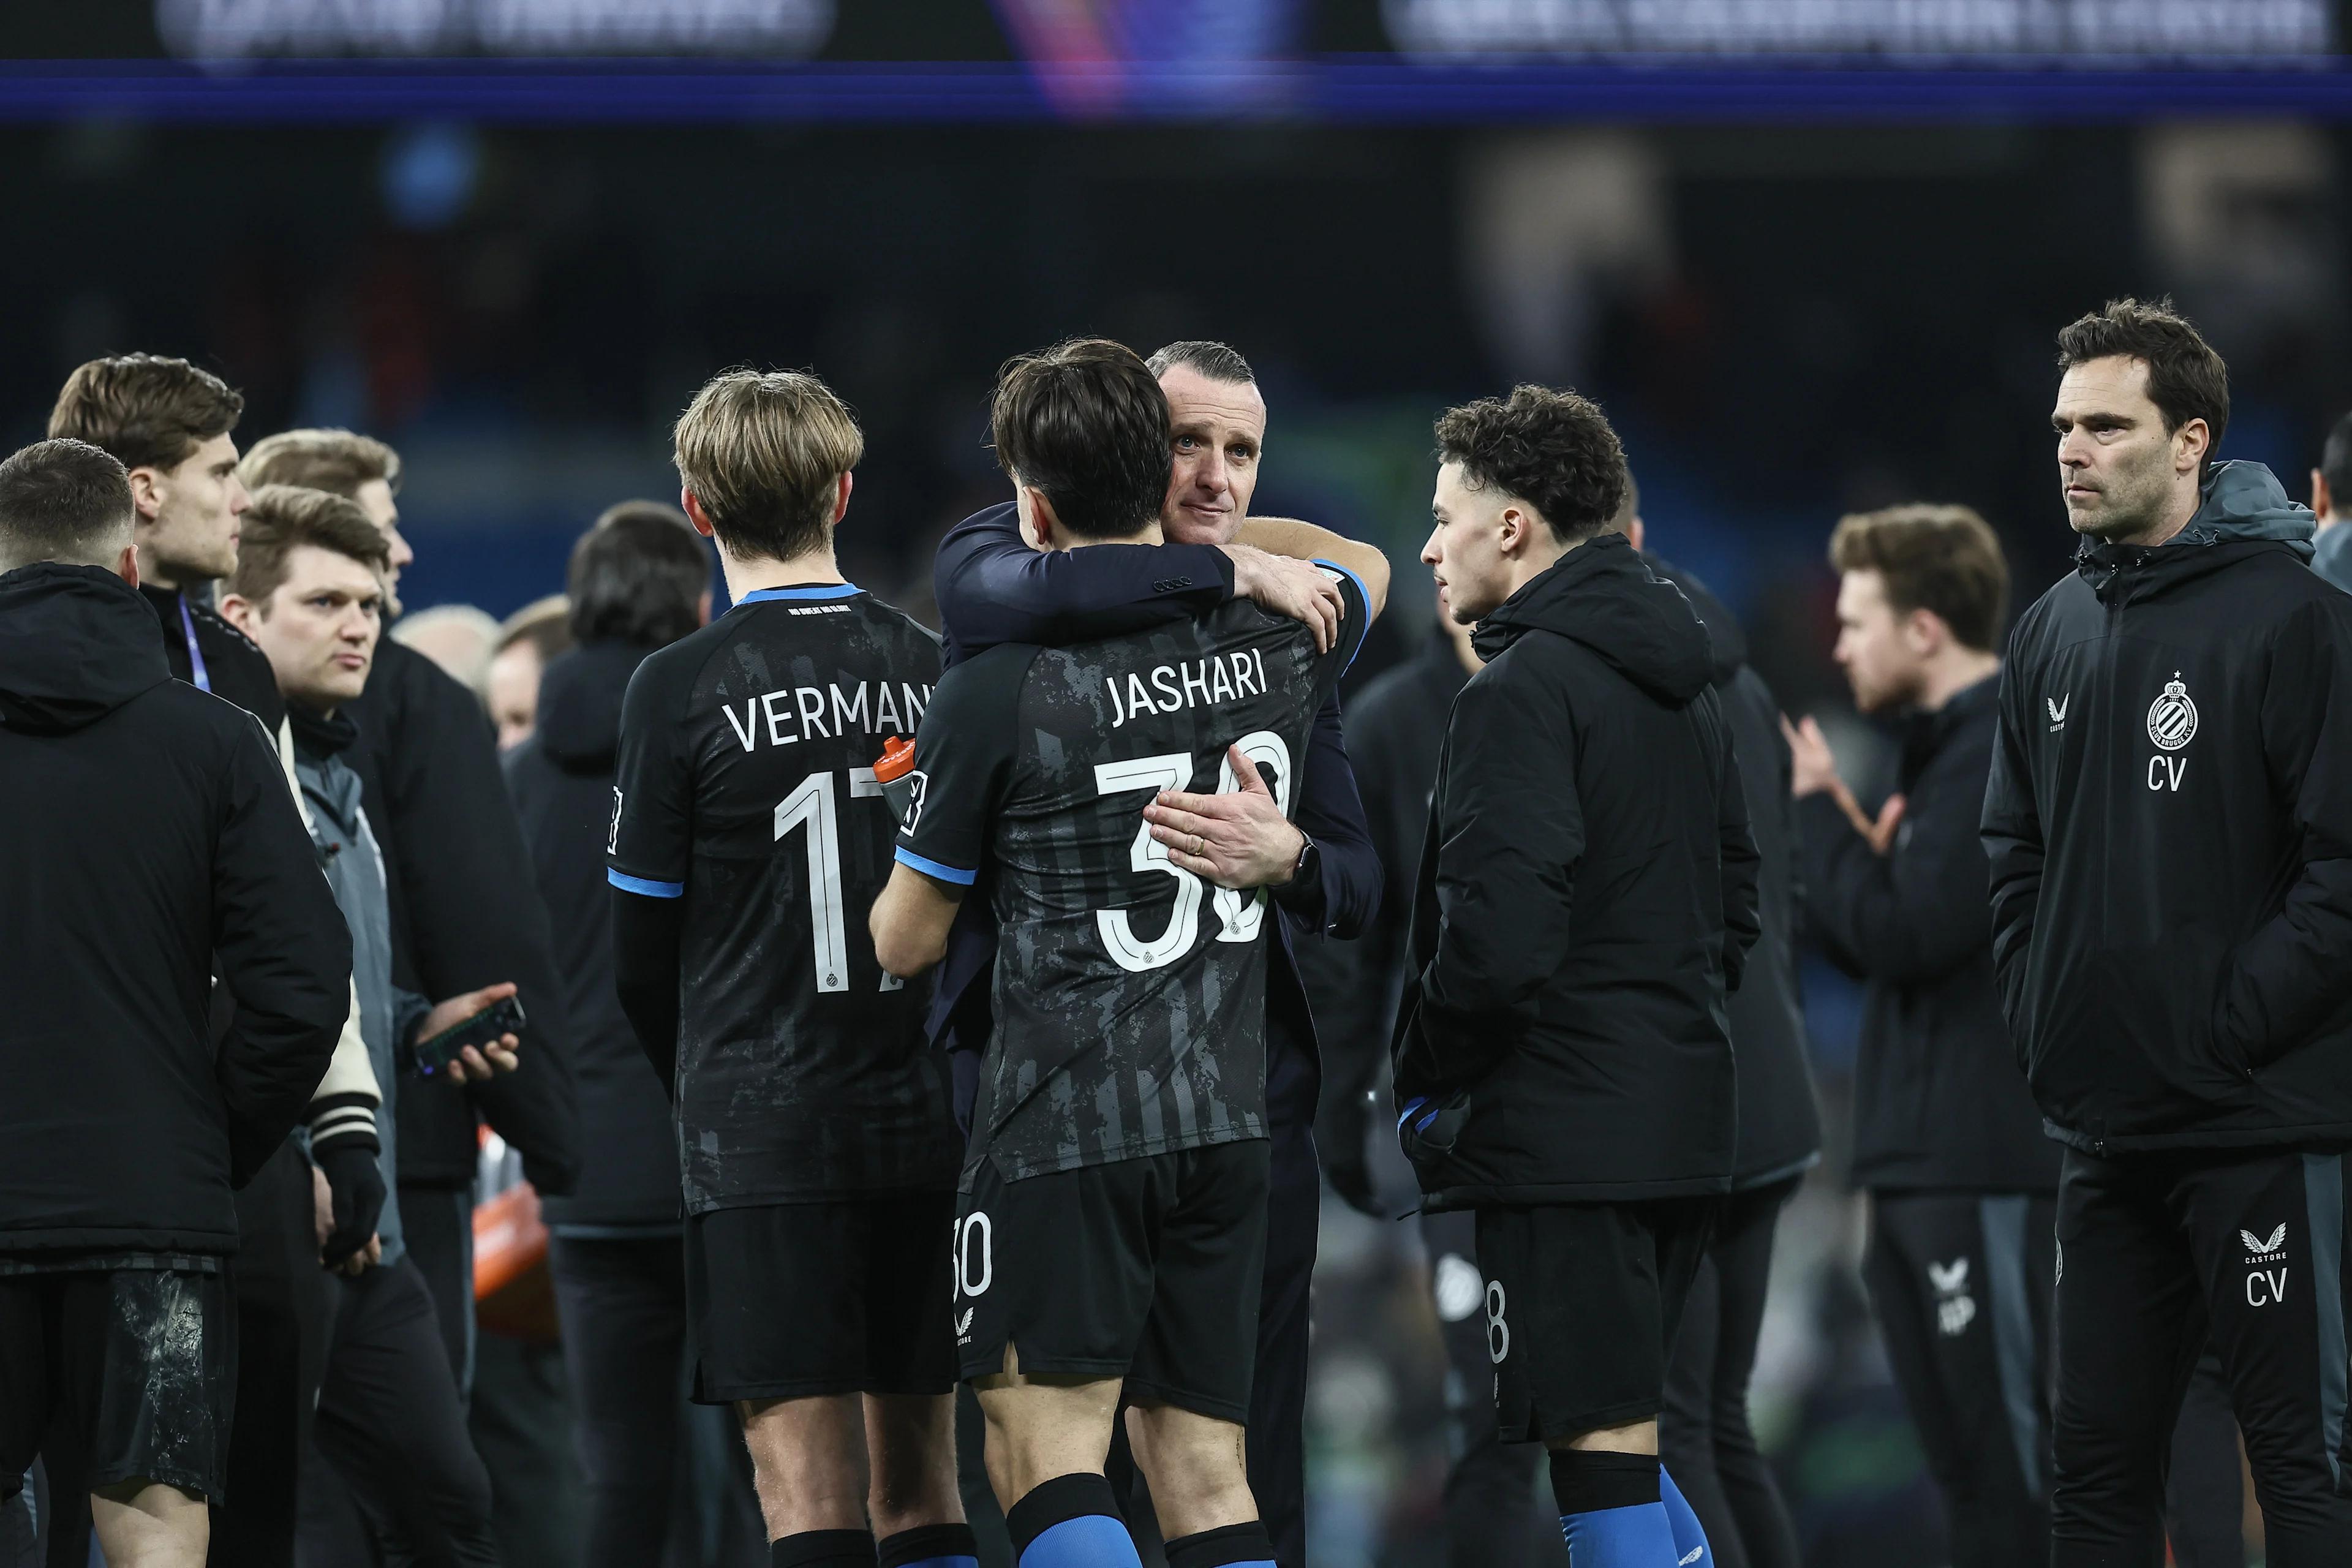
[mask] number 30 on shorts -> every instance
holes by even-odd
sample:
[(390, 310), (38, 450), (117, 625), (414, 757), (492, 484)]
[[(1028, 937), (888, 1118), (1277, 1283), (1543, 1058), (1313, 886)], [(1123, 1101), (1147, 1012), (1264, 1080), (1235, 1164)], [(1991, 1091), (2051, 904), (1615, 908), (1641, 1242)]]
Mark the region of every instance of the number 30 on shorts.
[(958, 1220), (954, 1225), (953, 1262), (957, 1295), (975, 1298), (985, 1293), (992, 1281), (992, 1224), (983, 1210)]

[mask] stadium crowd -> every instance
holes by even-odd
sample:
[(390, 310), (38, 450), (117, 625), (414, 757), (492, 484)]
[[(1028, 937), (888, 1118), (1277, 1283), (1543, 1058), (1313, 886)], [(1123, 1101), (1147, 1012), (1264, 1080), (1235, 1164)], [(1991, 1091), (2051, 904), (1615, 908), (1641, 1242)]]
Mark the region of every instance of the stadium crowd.
[[(1779, 1215), (1822, 1152), (1796, 957), (1809, 941), (1866, 986), (1850, 1178), (1870, 1201), (1866, 1285), (1962, 1564), (2242, 1563), (2241, 1451), (2274, 1568), (2352, 1563), (2344, 1156), (2352, 1130), (2352, 415), (2332, 432), (2305, 509), (2263, 466), (2225, 460), (2227, 367), (2170, 305), (2120, 300), (2062, 330), (2052, 426), (2077, 565), (2010, 623), (2011, 573), (1996, 531), (1965, 506), (1904, 504), (1836, 523), (1838, 658), (1858, 707), (1899, 730), (1896, 792), (1865, 809), (1817, 722), (1784, 718), (1729, 608), (1666, 557), (1604, 411), (1576, 393), (1527, 384), (1440, 416), (1429, 542), (1438, 635), (1340, 708), (1339, 682), (1391, 595), (1381, 550), (1251, 508), (1270, 412), (1245, 358), (1223, 343), (1067, 342), (1005, 366), (990, 413), (1012, 499), (965, 520), (938, 549), (935, 631), (847, 582), (836, 564), (865, 437), (816, 375), (730, 371), (706, 384), (675, 426), (679, 501), (621, 500), (573, 546), (565, 593), (499, 621), (460, 605), (401, 615), (400, 454), (345, 429), (289, 429), (239, 449), (240, 395), (187, 361), (134, 353), (80, 365), (36, 442), (0, 470), (0, 1567), (499, 1563), (558, 1527), (529, 1482), (551, 1441), (573, 1444), (594, 1568), (765, 1562), (782, 1568), (1306, 1568), (1309, 1294), (1323, 1191), (1379, 1215), (1370, 1140), (1395, 1136), (1420, 1184), (1430, 1312), (1450, 1357), (1446, 1550), (1457, 1568), (1534, 1564), (1528, 1500), (1548, 1489), (1572, 1568), (1796, 1568), (1798, 1539), (1748, 1415)], [(478, 1304), (561, 1329), (564, 1418), (524, 1353), (478, 1338)], [(546, 1253), (517, 1287), (504, 1249), (508, 1216)]]

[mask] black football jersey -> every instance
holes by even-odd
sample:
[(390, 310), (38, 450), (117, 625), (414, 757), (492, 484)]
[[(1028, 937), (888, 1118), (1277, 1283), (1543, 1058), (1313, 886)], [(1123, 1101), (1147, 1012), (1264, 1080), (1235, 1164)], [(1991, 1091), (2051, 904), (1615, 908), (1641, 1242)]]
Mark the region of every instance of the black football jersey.
[(946, 675), (916, 738), (918, 793), (898, 835), (898, 859), (940, 880), (985, 887), (999, 921), (992, 1037), (982, 1066), (966, 1181), (988, 1157), (1006, 1180), (1265, 1135), (1265, 986), (1270, 909), (1265, 891), (1218, 889), (1171, 862), (1140, 815), (1159, 790), (1229, 791), (1238, 787), (1226, 749), (1237, 742), (1286, 812), (1293, 808), (1315, 713), (1352, 657), (1368, 620), (1360, 584), (1336, 569), (1347, 609), (1339, 645), (1320, 658), (1306, 627), (1239, 599), (1192, 621), (1067, 649), (1001, 645)]
[(608, 880), (636, 895), (683, 900), (676, 1121), (687, 1212), (951, 1184), (961, 1152), (943, 1064), (925, 1042), (919, 994), (879, 970), (866, 930), (867, 913), (891, 869), (893, 821), (871, 770), (888, 736), (913, 733), (940, 674), (938, 639), (908, 616), (846, 584), (754, 591), (710, 626), (645, 658), (625, 700), (608, 849)]

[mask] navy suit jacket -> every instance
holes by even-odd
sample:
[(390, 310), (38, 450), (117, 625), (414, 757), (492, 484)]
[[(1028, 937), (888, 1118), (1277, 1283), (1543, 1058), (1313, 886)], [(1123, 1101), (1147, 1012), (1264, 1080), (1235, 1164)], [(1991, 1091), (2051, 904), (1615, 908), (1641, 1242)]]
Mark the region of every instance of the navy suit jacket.
[[(1008, 502), (979, 512), (950, 531), (937, 552), (934, 584), (950, 666), (1003, 642), (1058, 646), (1110, 637), (1197, 615), (1227, 601), (1234, 592), (1230, 557), (1209, 545), (1101, 545), (1073, 552), (1039, 553), (1021, 537), (1014, 506)], [(1376, 913), (1383, 874), (1346, 752), (1337, 694), (1318, 711), (1294, 818), (1318, 847), (1318, 871), (1272, 890), (1278, 919), (1268, 974), (1267, 1100), (1270, 1122), (1278, 1127), (1311, 1127), (1319, 1096), (1320, 1068), (1311, 1012), (1294, 954), (1292, 926), (1351, 940)], [(933, 1040), (956, 1053), (958, 1116), (968, 1124), (978, 1055), (988, 1042), (996, 933), (984, 874), (961, 904), (938, 975), (938, 990), (929, 1021)]]

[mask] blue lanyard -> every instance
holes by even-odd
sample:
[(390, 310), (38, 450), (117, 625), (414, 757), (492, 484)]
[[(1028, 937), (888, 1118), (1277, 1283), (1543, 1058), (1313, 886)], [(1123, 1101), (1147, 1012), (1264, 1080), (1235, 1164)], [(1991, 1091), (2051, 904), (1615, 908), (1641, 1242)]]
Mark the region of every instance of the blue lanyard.
[(179, 597), (180, 615), (191, 663), (193, 682), (198, 689), (207, 692), (212, 690), (207, 666), (199, 646), (192, 616), (184, 593)]

